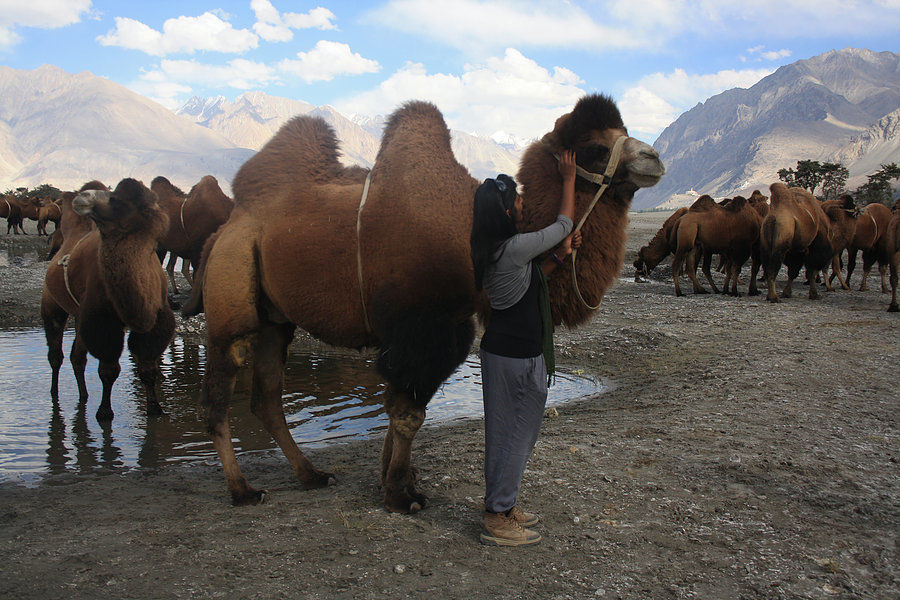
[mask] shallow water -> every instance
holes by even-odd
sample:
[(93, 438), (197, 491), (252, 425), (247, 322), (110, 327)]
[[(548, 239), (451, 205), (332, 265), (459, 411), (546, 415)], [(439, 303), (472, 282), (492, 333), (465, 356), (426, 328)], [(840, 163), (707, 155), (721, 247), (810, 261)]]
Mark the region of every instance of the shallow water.
[[(204, 347), (175, 339), (163, 356), (162, 404), (168, 418), (146, 418), (146, 396), (126, 349), (120, 362), (123, 369), (113, 389), (112, 402), (115, 417), (111, 426), (101, 426), (94, 417), (102, 391), (95, 358), (89, 357), (86, 378), (90, 396), (86, 406), (79, 406), (74, 376), (67, 357), (60, 374), (60, 401), (54, 406), (49, 396), (50, 374), (43, 331), (39, 329), (0, 330), (0, 354), (3, 358), (0, 374), (0, 481), (14, 481), (28, 485), (38, 483), (47, 474), (67, 473), (84, 474), (132, 468), (154, 468), (166, 463), (193, 460), (218, 460), (203, 426), (198, 400), (204, 362)], [(289, 427), (296, 442), (308, 446), (369, 437), (385, 429), (388, 421), (383, 409), (384, 384), (374, 371), (371, 358), (362, 355), (291, 352), (286, 370), (284, 404)], [(477, 357), (470, 356), (436, 394), (428, 407), (426, 424), (482, 416), (480, 374)], [(231, 412), (232, 435), (238, 453), (273, 448), (275, 443), (249, 409), (250, 371), (240, 371)], [(563, 364), (547, 401), (550, 405), (604, 390), (598, 379), (568, 370)], [(66, 355), (74, 333), (69, 329), (63, 342)]]

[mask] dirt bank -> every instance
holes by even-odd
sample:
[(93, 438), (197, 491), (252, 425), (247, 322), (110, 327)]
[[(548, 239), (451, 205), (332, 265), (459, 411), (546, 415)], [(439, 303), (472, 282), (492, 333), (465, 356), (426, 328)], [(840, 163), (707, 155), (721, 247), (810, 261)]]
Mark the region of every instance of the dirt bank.
[[(524, 482), (521, 505), (542, 516), (543, 544), (530, 549), (490, 549), (477, 544), (482, 490), (482, 422), (470, 421), (423, 429), (415, 441), (414, 458), (430, 507), (412, 516), (387, 514), (381, 507), (377, 478), (380, 441), (346, 444), (308, 452), (318, 467), (337, 473), (339, 483), (325, 490), (301, 491), (278, 450), (241, 457), (248, 479), (271, 492), (267, 505), (239, 509), (230, 507), (218, 463), (201, 463), (88, 477), (56, 476), (37, 488), (0, 485), (0, 596), (12, 598), (399, 598), (432, 595), (437, 598), (891, 598), (900, 596), (897, 541), (900, 530), (898, 447), (900, 317), (886, 312), (887, 300), (872, 277), (869, 292), (835, 291), (812, 303), (801, 286), (795, 298), (770, 306), (761, 297), (675, 296), (666, 267), (648, 284), (631, 282), (631, 259), (669, 213), (632, 215), (628, 260), (621, 279), (588, 327), (557, 333), (557, 346), (565, 361), (615, 381), (612, 391), (568, 404), (546, 421)], [(3, 325), (36, 324), (43, 266), (23, 253), (0, 266), (0, 308)], [(2, 250), (38, 244), (0, 235)]]

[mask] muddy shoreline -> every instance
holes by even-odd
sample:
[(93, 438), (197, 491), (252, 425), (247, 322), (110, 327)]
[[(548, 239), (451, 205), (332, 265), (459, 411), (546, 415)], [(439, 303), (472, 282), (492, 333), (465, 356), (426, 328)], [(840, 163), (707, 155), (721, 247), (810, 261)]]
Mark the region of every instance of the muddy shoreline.
[[(669, 213), (632, 214), (624, 274), (588, 326), (556, 334), (560, 359), (615, 383), (610, 391), (570, 402), (545, 422), (523, 484), (522, 506), (541, 515), (542, 544), (526, 549), (487, 548), (477, 544), (482, 490), (482, 421), (468, 420), (421, 430), (412, 453), (429, 506), (413, 516), (385, 513), (377, 479), (380, 439), (313, 449), (307, 453), (319, 468), (337, 473), (338, 483), (324, 490), (301, 491), (279, 450), (241, 456), (247, 479), (270, 492), (267, 505), (232, 509), (216, 460), (84, 476), (54, 475), (37, 488), (0, 484), (0, 596), (22, 598), (394, 598), (432, 594), (444, 598), (896, 598), (900, 593), (898, 550), (900, 519), (897, 416), (900, 412), (900, 317), (886, 312), (888, 300), (872, 276), (867, 292), (836, 290), (813, 302), (798, 285), (793, 298), (772, 306), (761, 297), (675, 296), (667, 267), (659, 268), (649, 283), (633, 283), (631, 261)], [(0, 268), (0, 326), (40, 326), (37, 309), (44, 266), (30, 256), (40, 251), (39, 240), (0, 235), (0, 252), (12, 254)], [(199, 336), (200, 324), (180, 321), (177, 336)], [(38, 395), (50, 382), (35, 382)]]

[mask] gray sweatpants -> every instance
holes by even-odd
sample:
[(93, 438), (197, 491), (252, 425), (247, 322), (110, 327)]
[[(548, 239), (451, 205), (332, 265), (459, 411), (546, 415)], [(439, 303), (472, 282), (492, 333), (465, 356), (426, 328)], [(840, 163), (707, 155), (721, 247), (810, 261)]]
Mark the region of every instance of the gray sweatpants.
[(480, 352), (485, 418), (485, 510), (492, 512), (503, 512), (515, 506), (526, 463), (535, 445), (541, 425), (547, 396), (547, 376), (543, 355), (532, 358), (509, 358), (482, 351)]

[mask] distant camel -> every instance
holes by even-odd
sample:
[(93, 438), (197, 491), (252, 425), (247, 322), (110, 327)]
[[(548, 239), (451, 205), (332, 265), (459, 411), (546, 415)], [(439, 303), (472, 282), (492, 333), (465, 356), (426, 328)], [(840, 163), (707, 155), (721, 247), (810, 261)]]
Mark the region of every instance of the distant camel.
[(166, 268), (174, 293), (178, 293), (174, 275), (175, 260), (177, 256), (183, 259), (182, 275), (191, 282), (190, 267), (197, 268), (205, 241), (228, 219), (233, 207), (233, 202), (222, 191), (214, 177), (207, 175), (194, 185), (187, 195), (163, 177), (158, 175), (151, 183), (151, 189), (157, 195), (160, 205), (169, 216), (169, 227), (159, 243), (160, 261), (168, 251), (170, 258)]
[[(731, 295), (738, 295), (738, 277), (741, 269), (752, 253), (752, 248), (759, 236), (760, 222), (759, 213), (742, 197), (735, 197), (725, 206), (720, 206), (707, 194), (696, 201), (677, 223), (672, 233), (676, 246), (675, 256), (672, 264), (676, 295), (681, 296), (679, 277), (674, 276), (680, 269), (684, 260), (688, 259), (686, 270), (693, 284), (693, 293), (705, 293), (696, 276), (693, 254), (696, 247), (701, 247), (705, 257), (715, 253), (723, 254), (729, 273), (725, 281), (731, 283)], [(718, 291), (711, 277), (709, 260), (705, 258), (703, 265), (703, 272), (713, 290)]]
[[(479, 301), (474, 285), (469, 242), (476, 180), (454, 158), (447, 126), (435, 105), (411, 101), (389, 116), (374, 167), (370, 173), (340, 165), (334, 131), (319, 117), (300, 116), (288, 121), (263, 148), (243, 165), (233, 180), (235, 208), (228, 222), (209, 240), (185, 314), (190, 315), (205, 306), (208, 339), (202, 401), (207, 410), (207, 427), (222, 462), (233, 504), (257, 503), (265, 493), (251, 487), (241, 472), (232, 446), (228, 413), (237, 369), (253, 357), (252, 409), (279, 444), (305, 489), (327, 485), (331, 475), (316, 469), (300, 451), (287, 428), (282, 405), (283, 373), (287, 349), (297, 325), (329, 344), (354, 348), (377, 346), (376, 370), (386, 380), (385, 407), (389, 422), (382, 451), (381, 470), (385, 508), (397, 512), (413, 512), (425, 506), (426, 497), (418, 491), (410, 454), (413, 440), (425, 417), (425, 407), (437, 389), (467, 356), (474, 337), (473, 314)], [(553, 131), (525, 151), (518, 176), (525, 193), (525, 229), (532, 230), (554, 221), (563, 187), (554, 154), (573, 147), (586, 176), (605, 171), (613, 148), (623, 151), (608, 188), (599, 196), (597, 184), (581, 179), (576, 182), (576, 218), (598, 194), (599, 202), (583, 226), (584, 240), (575, 269), (582, 298), (596, 303), (618, 274), (623, 258), (628, 209), (635, 190), (655, 184), (665, 171), (653, 148), (628, 136), (617, 108), (607, 96), (589, 95), (578, 102), (572, 112), (559, 118)], [(595, 312), (575, 298), (571, 260), (550, 276), (553, 321), (575, 327)]]
[(58, 260), (51, 261), (46, 273), (41, 303), (41, 313), (48, 345), (48, 357), (52, 370), (51, 398), (58, 400), (58, 377), (63, 358), (62, 337), (69, 315), (75, 317), (75, 336), (70, 355), (78, 386), (80, 403), (85, 403), (88, 397), (84, 376), (87, 352), (98, 358), (103, 394), (96, 416), (98, 421), (112, 420), (111, 389), (120, 372), (119, 360), (123, 347), (125, 327), (130, 329), (128, 345), (148, 394), (147, 415), (162, 415), (156, 392), (160, 356), (172, 338), (175, 322), (167, 300), (166, 278), (155, 254), (158, 239), (167, 226), (167, 218), (157, 205), (155, 195), (138, 181), (124, 178), (111, 193), (99, 182), (86, 183), (79, 194), (63, 193), (62, 242)]
[(893, 206), (893, 216), (876, 247), (877, 259), (880, 265), (887, 265), (890, 269), (890, 280), (892, 295), (888, 312), (900, 312), (900, 305), (898, 305), (898, 269), (900, 269), (900, 199)]
[(39, 235), (50, 236), (46, 229), (48, 222), (53, 222), (55, 226), (55, 230), (59, 228), (62, 212), (58, 201), (47, 200), (38, 208), (38, 231)]
[[(849, 287), (852, 274), (855, 268), (857, 252), (862, 249), (863, 263), (863, 273), (859, 291), (866, 291), (868, 274), (876, 260), (876, 248), (879, 240), (886, 230), (892, 218), (892, 211), (879, 201), (865, 206), (857, 220), (857, 224), (853, 240), (848, 247), (848, 260), (846, 281)], [(887, 285), (884, 266), (879, 266), (882, 292), (887, 292)]]
[(670, 237), (677, 221), (688, 211), (688, 207), (680, 207), (673, 214), (669, 216), (647, 245), (640, 248), (638, 252), (638, 257), (633, 264), (635, 271), (635, 281), (641, 283), (641, 276), (648, 277), (654, 268), (671, 253), (675, 250)]
[(760, 256), (765, 270), (768, 289), (767, 302), (779, 302), (775, 287), (775, 280), (783, 262), (788, 268), (788, 280), (781, 297), (790, 298), (792, 294), (792, 284), (802, 266), (806, 266), (809, 277), (809, 299), (817, 299), (818, 295), (815, 282), (819, 271), (829, 264), (833, 255), (830, 239), (830, 223), (819, 202), (811, 193), (801, 188), (789, 188), (781, 182), (770, 185), (771, 196), (769, 212), (762, 224), (760, 235)]
[(830, 242), (832, 246), (833, 254), (831, 262), (832, 273), (827, 277), (827, 265), (823, 274), (823, 279), (827, 289), (832, 290), (832, 280), (837, 277), (843, 289), (849, 290), (850, 288), (842, 273), (841, 256), (844, 250), (850, 247), (854, 239), (858, 220), (859, 211), (856, 207), (852, 197), (848, 194), (843, 194), (839, 198), (826, 201), (822, 203), (822, 209), (830, 221), (831, 235)]
[(16, 236), (20, 233), (25, 234), (23, 226), (23, 220), (22, 207), (13, 195), (7, 195), (0, 198), (0, 217), (7, 219), (7, 236), (12, 231)]

